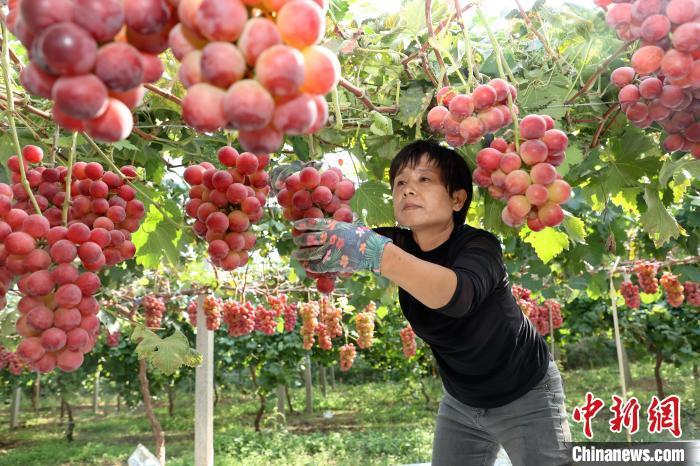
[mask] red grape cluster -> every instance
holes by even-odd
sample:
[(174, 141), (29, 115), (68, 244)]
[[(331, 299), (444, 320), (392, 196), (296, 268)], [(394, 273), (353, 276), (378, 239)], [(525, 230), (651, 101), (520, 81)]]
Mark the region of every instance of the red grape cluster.
[(476, 155), (477, 167), (472, 176), (477, 185), (486, 188), (493, 198), (508, 201), (502, 212), (502, 220), (508, 226), (517, 227), (526, 222), (530, 230), (537, 231), (558, 225), (564, 220), (564, 212), (560, 206), (570, 198), (571, 187), (555, 169), (563, 162), (568, 144), (568, 136), (563, 132), (554, 128), (554, 121), (550, 116), (530, 114), (523, 118), (519, 125), (520, 135), (523, 140), (517, 153), (514, 146), (501, 138), (494, 139), (488, 148), (483, 149)]
[[(300, 171), (292, 174), (282, 181), (283, 185), (277, 196), (277, 200), (283, 208), (283, 214), (285, 219), (293, 221), (305, 218), (318, 218), (331, 217), (336, 220), (346, 222), (353, 222), (353, 214), (349, 204), (355, 192), (355, 186), (353, 182), (343, 176), (342, 171), (335, 166), (321, 173), (313, 167), (306, 167)], [(307, 272), (310, 277), (316, 279), (318, 292), (327, 293), (332, 292), (335, 286), (336, 274), (318, 274)], [(293, 235), (297, 236), (300, 232), (293, 230)]]
[(165, 305), (162, 299), (152, 295), (146, 295), (143, 299), (142, 304), (145, 310), (145, 321), (147, 327), (156, 329), (161, 327), (162, 319), (165, 310)]
[(328, 333), (331, 338), (339, 337), (343, 335), (342, 318), (342, 309), (332, 304), (328, 296), (323, 296), (320, 305), (320, 320), (325, 326)]
[(513, 284), (511, 290), (512, 293), (518, 305), (523, 313), (528, 317), (532, 314), (537, 312), (536, 309), (538, 306), (537, 302), (531, 297), (531, 291), (528, 289), (516, 284)]
[(209, 162), (205, 162), (187, 167), (184, 172), (184, 179), (191, 187), (185, 209), (187, 215), (195, 220), (193, 227), (195, 234), (209, 243), (208, 251), (213, 264), (227, 270), (233, 270), (246, 264), (251, 250), (257, 241), (255, 235), (251, 230), (251, 225), (259, 221), (264, 213), (263, 208), (270, 190), (268, 173), (263, 170), (269, 162), (269, 156), (257, 156), (249, 152), (240, 153), (230, 146), (224, 146), (218, 152), (219, 161), (227, 168), (219, 170)]
[(284, 332), (293, 332), (296, 326), (297, 314), (296, 305), (289, 302), (286, 294), (283, 293), (277, 296), (270, 295), (266, 298), (268, 303), (276, 313), (276, 317), (284, 316)]
[(188, 309), (186, 309), (189, 321), (191, 326), (195, 328), (197, 327), (197, 300), (193, 300), (188, 303), (187, 308)]
[(208, 330), (213, 331), (217, 330), (220, 326), (221, 322), (221, 310), (223, 303), (217, 298), (213, 296), (208, 296), (204, 298), (203, 308), (204, 314), (206, 318), (206, 325)]
[(222, 312), (224, 321), (228, 328), (228, 334), (233, 337), (238, 337), (250, 334), (255, 329), (256, 323), (255, 309), (250, 302), (241, 303), (231, 300), (224, 302)]
[(686, 281), (683, 285), (684, 289), (684, 293), (686, 298), (687, 303), (691, 306), (696, 307), (700, 307), (700, 283), (690, 281)]
[(363, 349), (371, 347), (373, 343), (374, 330), (375, 326), (375, 313), (370, 311), (366, 310), (365, 311), (358, 313), (355, 318), (355, 325), (358, 336), (357, 341), (359, 348)]
[(486, 133), (494, 133), (500, 129), (512, 123), (512, 117), (508, 105), (508, 94), (514, 103), (517, 96), (516, 88), (502, 79), (498, 78), (490, 81), (486, 84), (478, 85), (470, 94), (460, 94), (450, 87), (444, 87), (438, 91), (437, 96), (438, 105), (428, 112), (427, 120), (431, 130), (443, 134), (447, 143), (453, 147), (477, 143)]
[(637, 261), (633, 267), (634, 272), (636, 273), (639, 285), (644, 293), (653, 294), (658, 291), (658, 281), (656, 277), (658, 269), (658, 264), (647, 261)]
[(11, 3), (7, 23), (10, 29), (26, 48), (31, 61), (20, 73), (20, 82), (33, 95), (53, 100), (53, 118), (59, 126), (72, 131), (84, 131), (97, 140), (114, 142), (127, 138), (133, 127), (132, 109), (140, 105), (144, 92), (142, 84), (158, 81), (165, 67), (157, 55), (167, 49), (167, 35), (173, 23), (174, 9), (166, 0), (20, 0)]
[(665, 291), (667, 302), (673, 307), (680, 307), (683, 303), (685, 299), (683, 286), (678, 279), (677, 276), (669, 272), (665, 272), (661, 277), (660, 282)]
[(342, 346), (339, 351), (340, 355), (340, 367), (341, 371), (346, 372), (351, 368), (353, 364), (356, 357), (356, 350), (354, 344), (349, 343)]
[(533, 308), (528, 317), (535, 326), (538, 332), (542, 335), (547, 335), (550, 331), (550, 312), (552, 319), (552, 324), (554, 329), (560, 328), (563, 322), (561, 311), (561, 305), (556, 300), (548, 299), (542, 305), (538, 305)]
[(307, 350), (311, 349), (314, 343), (316, 331), (319, 324), (318, 318), (319, 316), (319, 306), (317, 302), (313, 301), (309, 302), (304, 302), (299, 304), (299, 314), (302, 319), (302, 326), (301, 331), (303, 342), (303, 348)]
[(277, 312), (273, 309), (268, 309), (261, 305), (255, 307), (255, 330), (257, 330), (268, 335), (272, 335), (276, 333), (277, 323)]
[(0, 370), (7, 368), (8, 371), (13, 375), (17, 376), (21, 374), (24, 370), (26, 366), (23, 361), (19, 358), (15, 352), (8, 351), (0, 344)]
[(114, 332), (107, 332), (106, 341), (106, 345), (110, 347), (117, 347), (119, 344), (121, 336), (121, 334), (118, 330)]
[(180, 23), (170, 33), (170, 45), (176, 58), (181, 61), (178, 77), (188, 91), (183, 103), (183, 119), (198, 132), (210, 132), (225, 128), (237, 129), (239, 142), (245, 150), (258, 154), (276, 152), (282, 145), (284, 134), (298, 135), (314, 133), (324, 126), (328, 117), (328, 107), (324, 96), (337, 86), (340, 76), (340, 65), (336, 56), (327, 48), (317, 45), (324, 35), (327, 0), (180, 0), (178, 10)]
[[(620, 88), (619, 101), (629, 120), (638, 127), (645, 128), (656, 122), (669, 134), (662, 143), (667, 152), (682, 151), (691, 152), (696, 158), (700, 158), (700, 39), (700, 4), (695, 0), (630, 0), (617, 2), (607, 10), (606, 19), (608, 25), (616, 29), (618, 36), (624, 40), (641, 39), (641, 46), (633, 53), (630, 65), (613, 70), (611, 81)], [(607, 0), (596, 0), (596, 4), (605, 7), (611, 3)]]
[(641, 299), (639, 293), (639, 288), (635, 285), (629, 281), (621, 282), (620, 289), (621, 293), (624, 298), (626, 305), (631, 309), (639, 309), (641, 303)]
[(404, 328), (400, 330), (400, 336), (402, 343), (402, 347), (403, 353), (406, 358), (410, 358), (416, 355), (416, 336), (410, 324), (407, 324)]
[[(97, 317), (100, 305), (93, 296), (102, 285), (96, 273), (105, 266), (111, 266), (134, 255), (135, 249), (130, 240), (132, 232), (138, 230), (144, 206), (134, 198), (135, 191), (113, 172), (105, 172), (100, 164), (79, 162), (73, 165), (70, 189), (72, 202), (67, 212), (67, 226), (62, 226), (61, 211), (64, 203), (68, 171), (65, 167), (55, 168), (38, 167), (29, 169), (29, 163), (39, 163), (43, 155), (38, 147), (28, 146), (24, 148), (26, 176), (43, 215), (36, 214), (27, 194), (19, 180), (19, 159), (14, 156), (8, 160), (13, 186), (0, 184), (0, 266), (4, 294), (16, 277), (21, 297), (18, 306), (20, 316), (15, 326), (22, 339), (16, 354), (34, 370), (49, 372), (57, 366), (64, 371), (73, 371), (82, 364), (84, 354), (94, 347), (100, 323)], [(134, 168), (126, 167), (122, 171), (128, 176), (135, 176)]]

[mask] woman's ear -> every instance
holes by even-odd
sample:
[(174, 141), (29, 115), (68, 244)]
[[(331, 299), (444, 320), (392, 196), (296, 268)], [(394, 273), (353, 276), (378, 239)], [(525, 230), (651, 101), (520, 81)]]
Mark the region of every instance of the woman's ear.
[(457, 212), (457, 211), (461, 210), (465, 203), (467, 199), (467, 193), (465, 189), (456, 190), (452, 195), (453, 206), (453, 210)]

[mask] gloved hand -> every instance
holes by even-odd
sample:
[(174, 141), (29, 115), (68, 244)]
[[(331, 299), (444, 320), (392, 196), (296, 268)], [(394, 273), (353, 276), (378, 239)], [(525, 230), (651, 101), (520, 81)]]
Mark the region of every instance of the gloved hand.
[(364, 226), (328, 219), (310, 218), (296, 221), (293, 227), (304, 233), (294, 238), (294, 242), (302, 248), (293, 252), (293, 256), (302, 263), (307, 270), (316, 273), (351, 273), (358, 270), (370, 270), (378, 274), (380, 270), (381, 260), (385, 246), (391, 239), (378, 234)]

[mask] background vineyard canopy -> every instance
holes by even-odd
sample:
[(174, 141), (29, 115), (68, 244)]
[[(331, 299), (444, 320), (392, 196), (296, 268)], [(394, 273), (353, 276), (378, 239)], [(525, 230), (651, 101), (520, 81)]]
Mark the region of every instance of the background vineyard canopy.
[[(624, 259), (682, 257), (697, 254), (700, 237), (700, 197), (697, 193), (700, 162), (685, 155), (663, 153), (656, 130), (633, 128), (618, 111), (617, 89), (609, 83), (609, 73), (629, 58), (623, 44), (605, 24), (603, 11), (593, 5), (570, 2), (514, 2), (481, 5), (517, 83), (519, 114), (538, 113), (551, 115), (571, 139), (565, 161), (559, 170), (574, 189), (574, 197), (564, 206), (569, 213), (562, 226), (535, 233), (525, 228), (518, 231), (504, 226), (500, 218), (501, 205), (478, 190), (467, 222), (498, 234), (504, 242), (506, 262), (513, 279), (549, 298), (557, 294), (570, 301), (584, 291), (594, 298), (607, 294), (606, 268), (617, 254)], [(427, 28), (425, 0), (381, 2), (332, 0), (324, 44), (339, 55), (344, 79), (339, 89), (328, 97), (332, 113), (326, 129), (311, 137), (289, 137), (283, 150), (273, 156), (271, 167), (293, 163), (342, 164), (342, 170), (360, 184), (351, 206), (370, 225), (393, 224), (387, 173), (391, 158), (403, 144), (430, 135), (424, 117), (434, 102), (435, 92), (444, 82), (459, 87), (468, 72), (466, 43), (453, 0), (429, 2), (431, 27)], [(118, 165), (133, 164), (139, 167), (149, 199), (145, 199), (147, 216), (135, 238), (137, 259), (107, 272), (103, 283), (107, 288), (157, 275), (177, 273), (180, 286), (231, 282), (273, 286), (284, 281), (298, 283), (304, 275), (299, 266), (287, 259), (293, 247), (289, 230), (273, 202), (258, 229), (259, 240), (252, 267), (230, 274), (213, 271), (204, 260), (204, 250), (187, 226), (182, 212), (186, 191), (181, 172), (189, 164), (213, 159), (219, 146), (235, 142), (235, 133), (197, 134), (182, 123), (178, 101), (185, 91), (176, 79), (177, 63), (168, 52), (164, 77), (147, 94), (144, 105), (136, 111), (137, 127), (129, 139), (97, 150), (82, 137), (78, 137), (78, 160), (103, 162), (106, 156)], [(48, 102), (28, 96), (20, 86), (14, 85), (21, 145), (40, 142), (50, 155), (65, 163), (71, 140), (70, 134), (58, 131), (48, 116)], [(493, 46), (471, 2), (460, 2), (478, 70), (474, 76), (480, 83), (499, 76)], [(344, 291), (355, 297), (372, 295), (378, 282), (363, 275), (344, 281)], [(26, 51), (12, 38), (13, 80), (18, 83), (17, 72), (27, 61)], [(4, 162), (14, 152), (8, 132), (0, 134), (0, 156)], [(690, 265), (676, 268), (682, 279), (700, 281), (698, 269)], [(478, 145), (459, 148), (473, 168)], [(0, 181), (9, 179), (3, 172)]]

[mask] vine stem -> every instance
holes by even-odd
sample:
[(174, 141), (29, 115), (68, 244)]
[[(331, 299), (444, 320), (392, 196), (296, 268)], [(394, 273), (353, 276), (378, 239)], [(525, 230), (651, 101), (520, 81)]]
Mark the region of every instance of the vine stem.
[(523, 8), (519, 0), (514, 0), (525, 23), (527, 28), (535, 35), (542, 44), (546, 51), (550, 56), (559, 70), (564, 73), (558, 54), (551, 48), (548, 42), (544, 36), (535, 28), (527, 14)]
[(608, 69), (608, 65), (615, 59), (624, 53), (630, 45), (636, 41), (628, 41), (619, 48), (609, 57), (605, 61), (601, 63), (597, 70), (592, 74), (586, 82), (576, 94), (567, 100), (566, 99), (565, 104), (569, 104), (588, 91), (595, 81), (600, 75), (604, 71)]
[(456, 12), (457, 19), (465, 38), (465, 41), (468, 65), (468, 80), (466, 92), (468, 94), (471, 90), (471, 86), (475, 81), (474, 73), (476, 68), (473, 56), (473, 51), (469, 32), (465, 25), (462, 10), (459, 4), (459, 0), (454, 0), (454, 4)]
[(459, 70), (459, 66), (454, 60), (451, 55), (449, 51), (442, 47), (435, 38), (430, 38), (429, 41), (432, 47), (440, 53), (441, 55), (444, 54), (455, 68), (457, 74), (464, 87), (466, 88), (466, 92), (469, 92), (469, 85), (462, 74)]
[(0, 25), (2, 33), (2, 71), (7, 99), (7, 114), (13, 141), (19, 162), (21, 183), (27, 194), (34, 208), (39, 215), (43, 215), (32, 190), (26, 176), (25, 164), (21, 146), (19, 140), (15, 123), (15, 111), (10, 74), (10, 67), (8, 58), (9, 52), (9, 44), (7, 27), (4, 15), (0, 15)]
[(435, 32), (433, 28), (432, 19), (432, 0), (425, 0), (425, 13), (426, 25), (428, 30), (429, 36), (429, 41), (441, 70), (442, 75), (441, 80), (444, 86), (449, 86), (449, 81), (447, 76), (446, 67), (441, 55), (440, 51), (435, 47)]
[(177, 228), (181, 228), (182, 226), (174, 221), (162, 207), (137, 185), (128, 179), (114, 163), (95, 142), (90, 136), (85, 133), (82, 133), (83, 136), (97, 152), (109, 165), (122, 180), (141, 194), (145, 198), (149, 201), (160, 211), (164, 218)]
[(69, 207), (71, 202), (72, 174), (72, 168), (75, 160), (75, 156), (77, 143), (77, 139), (78, 133), (74, 131), (72, 139), (72, 143), (67, 166), (68, 169), (66, 177), (66, 186), (65, 197), (62, 209), (62, 220), (64, 225), (68, 227), (68, 215)]
[[(496, 55), (496, 59), (500, 77), (505, 80), (506, 76), (504, 70), (504, 61), (500, 45), (493, 34), (479, 6), (476, 9), (477, 14), (483, 23)], [(507, 95), (508, 99), (508, 105), (512, 120), (513, 130), (515, 135), (514, 140), (516, 151), (519, 151), (519, 123), (517, 114), (514, 107), (512, 95), (511, 95), (510, 90)], [(511, 82), (516, 83), (515, 79), (511, 76)]]
[(342, 116), (340, 107), (339, 98), (338, 88), (336, 85), (333, 90), (332, 100), (333, 100), (335, 115), (335, 129), (341, 129), (343, 124), (342, 120)]

